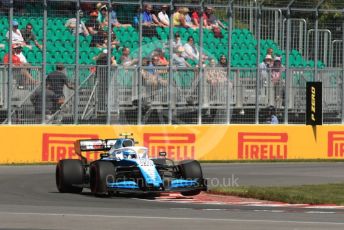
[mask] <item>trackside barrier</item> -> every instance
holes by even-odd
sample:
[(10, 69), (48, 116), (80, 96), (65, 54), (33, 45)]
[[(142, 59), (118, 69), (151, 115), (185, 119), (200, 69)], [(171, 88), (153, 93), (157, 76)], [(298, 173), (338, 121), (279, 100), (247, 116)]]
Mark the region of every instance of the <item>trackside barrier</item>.
[[(172, 126), (89, 126), (85, 125), (75, 126), (52, 126), (4, 126), (0, 128), (1, 145), (0, 164), (19, 163), (45, 163), (54, 162), (66, 158), (77, 158), (74, 152), (74, 142), (78, 139), (100, 138), (104, 139), (118, 137), (120, 133), (133, 133), (135, 138), (140, 144), (149, 148), (151, 157), (157, 156), (159, 152), (166, 151), (168, 157), (177, 160), (189, 159), (208, 160), (275, 160), (298, 159), (344, 159), (344, 127), (340, 125), (321, 126), (314, 128), (307, 126), (259, 125), (255, 126), (247, 125), (238, 125)], [(98, 156), (95, 152), (88, 152), (84, 155), (90, 160), (96, 160)]]

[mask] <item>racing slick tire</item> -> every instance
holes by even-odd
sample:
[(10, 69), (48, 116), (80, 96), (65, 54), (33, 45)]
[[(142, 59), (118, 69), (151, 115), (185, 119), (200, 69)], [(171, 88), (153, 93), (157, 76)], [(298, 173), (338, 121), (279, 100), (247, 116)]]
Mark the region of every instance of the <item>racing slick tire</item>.
[[(181, 161), (179, 166), (180, 166), (181, 173), (183, 178), (186, 179), (194, 180), (196, 179), (201, 182), (202, 180), (203, 182), (203, 175), (201, 167), (199, 162), (194, 160), (184, 160), (186, 161)], [(193, 190), (189, 191), (182, 192), (180, 193), (184, 196), (194, 196), (200, 194), (201, 190)]]
[(57, 165), (56, 168), (56, 185), (59, 192), (64, 193), (81, 193), (83, 189), (85, 170), (81, 160), (73, 159), (67, 159), (63, 160), (60, 160)]
[(112, 163), (108, 161), (96, 161), (90, 165), (90, 187), (91, 191), (95, 196), (99, 196), (110, 195), (110, 194), (107, 187), (107, 182), (110, 181), (115, 181), (115, 169), (113, 163)]

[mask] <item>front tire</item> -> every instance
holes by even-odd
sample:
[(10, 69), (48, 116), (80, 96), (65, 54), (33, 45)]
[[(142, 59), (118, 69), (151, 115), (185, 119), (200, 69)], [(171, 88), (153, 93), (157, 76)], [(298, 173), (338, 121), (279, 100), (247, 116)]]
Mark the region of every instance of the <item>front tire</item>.
[[(202, 183), (203, 179), (203, 175), (201, 167), (199, 162), (194, 160), (188, 160), (180, 162), (180, 167), (181, 173), (183, 178), (189, 180), (196, 180), (200, 183)], [(201, 190), (197, 189), (199, 190), (194, 190), (182, 192), (180, 193), (184, 196), (194, 196), (200, 194)]]
[(71, 159), (67, 159), (59, 161), (56, 167), (56, 185), (59, 192), (64, 193), (81, 193), (83, 189), (85, 170), (81, 160)]
[(95, 161), (90, 167), (90, 185), (91, 191), (94, 195), (99, 196), (107, 195), (109, 194), (107, 186), (107, 182), (110, 180), (114, 182), (115, 180), (115, 169), (113, 163), (106, 161)]

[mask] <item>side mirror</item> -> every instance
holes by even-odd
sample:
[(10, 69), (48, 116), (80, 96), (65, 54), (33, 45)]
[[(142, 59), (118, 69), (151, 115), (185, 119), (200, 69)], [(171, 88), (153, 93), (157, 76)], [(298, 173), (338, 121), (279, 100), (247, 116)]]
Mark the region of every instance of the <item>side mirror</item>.
[(165, 152), (159, 152), (159, 156), (162, 157), (166, 157), (167, 155), (167, 153)]

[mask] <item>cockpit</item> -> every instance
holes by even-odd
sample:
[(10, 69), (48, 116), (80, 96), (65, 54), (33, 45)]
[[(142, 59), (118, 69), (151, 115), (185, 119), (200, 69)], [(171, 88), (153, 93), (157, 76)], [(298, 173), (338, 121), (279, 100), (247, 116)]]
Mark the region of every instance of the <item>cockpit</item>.
[(119, 160), (128, 159), (138, 159), (147, 158), (148, 156), (148, 149), (144, 147), (126, 147), (118, 149), (117, 149), (113, 147), (109, 152), (109, 157), (114, 158)]

